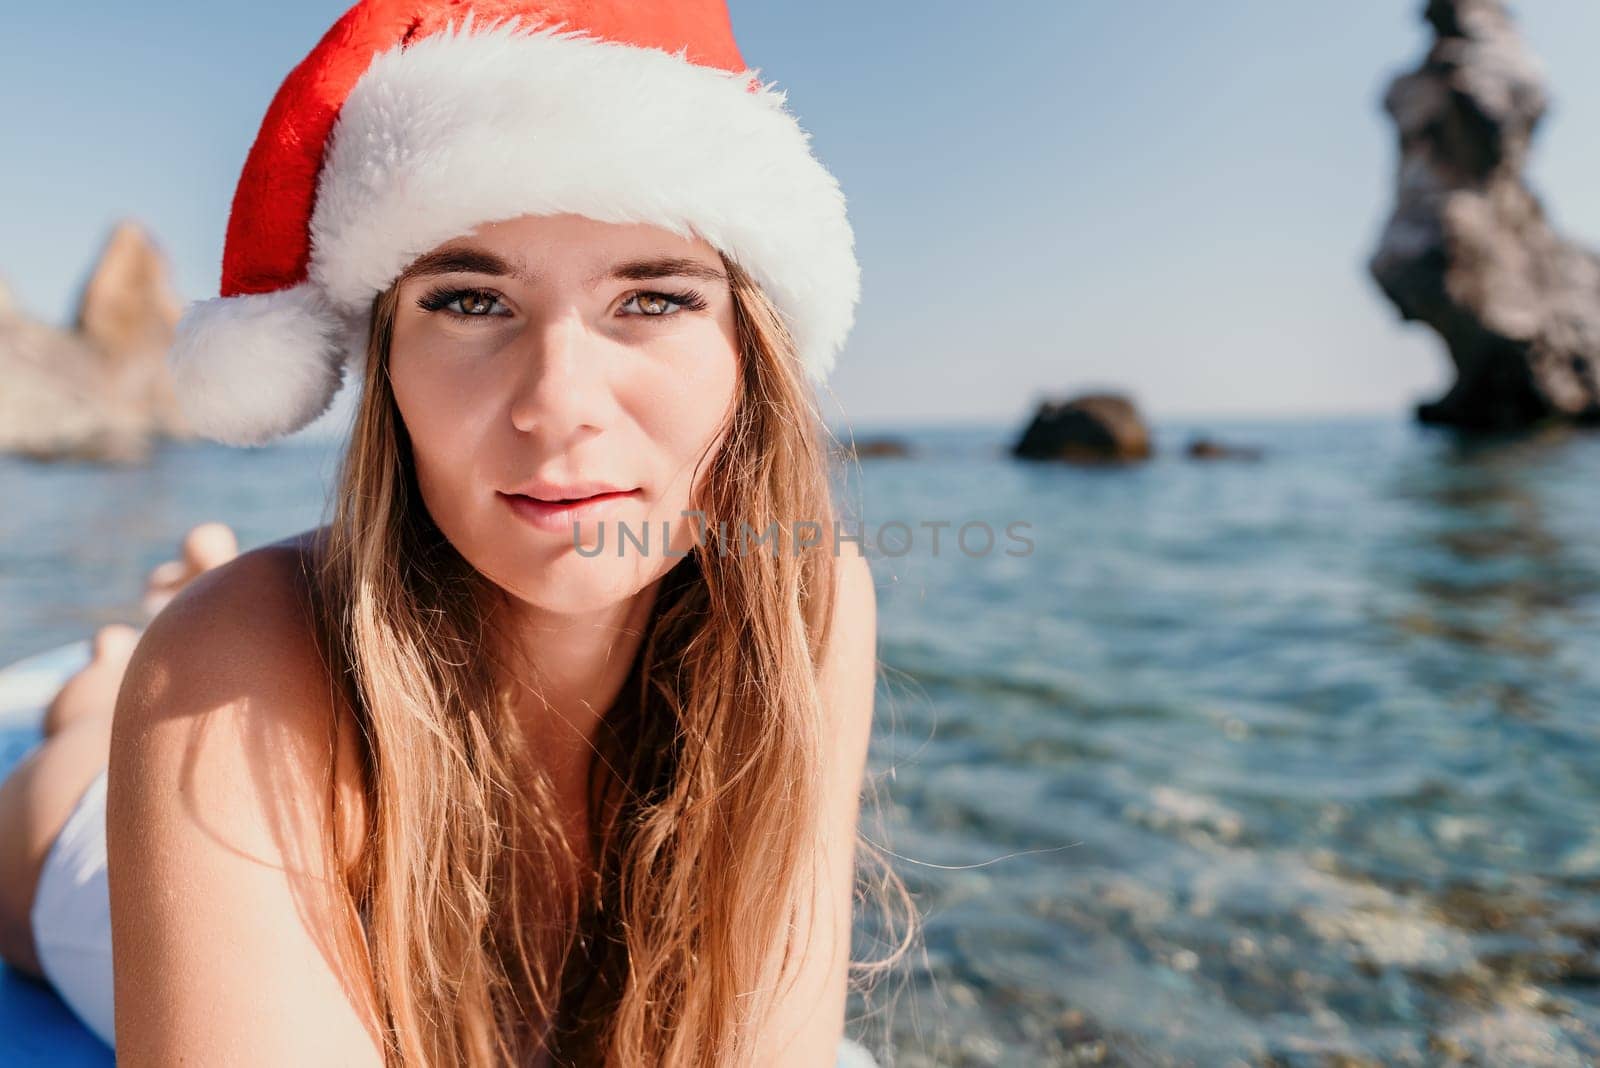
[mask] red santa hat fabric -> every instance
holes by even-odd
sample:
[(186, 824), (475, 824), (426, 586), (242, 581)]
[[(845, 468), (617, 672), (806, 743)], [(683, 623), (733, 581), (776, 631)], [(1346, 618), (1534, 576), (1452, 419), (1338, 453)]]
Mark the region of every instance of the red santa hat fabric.
[(227, 233), (219, 297), (187, 307), (168, 360), (181, 405), (199, 434), (236, 445), (260, 444), (299, 429), (327, 410), (346, 373), (364, 354), (370, 302), (424, 252), (483, 223), (528, 214), (576, 213), (607, 222), (643, 222), (704, 239), (749, 271), (783, 313), (807, 376), (823, 381), (852, 325), (861, 282), (843, 194), (779, 92), (746, 67), (735, 42), (724, 0), (667, 0), (642, 6), (634, 0), (364, 0), (347, 11), (285, 80), (267, 111), (235, 192)]

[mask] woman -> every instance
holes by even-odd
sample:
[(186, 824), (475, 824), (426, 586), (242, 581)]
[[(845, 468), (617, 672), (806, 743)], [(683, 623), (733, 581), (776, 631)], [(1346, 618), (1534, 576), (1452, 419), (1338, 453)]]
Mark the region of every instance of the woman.
[[(107, 759), (43, 859), (30, 927), (43, 970), (81, 1013), (94, 1002), (93, 978), (51, 974), (50, 960), (84, 961), (82, 911), (108, 905), (119, 1063), (827, 1065), (842, 1056), (858, 804), (873, 711), (875, 614), (871, 576), (854, 545), (837, 541), (825, 436), (812, 392), (848, 332), (859, 283), (842, 197), (778, 95), (745, 70), (720, 3), (661, 4), (642, 20), (618, 3), (561, 4), (559, 25), (538, 4), (367, 2), (350, 10), (285, 82), (269, 110), (234, 197), (219, 298), (188, 309), (171, 357), (179, 394), (194, 425), (215, 440), (254, 445), (297, 429), (324, 411), (352, 359), (363, 386), (328, 525), (213, 567), (181, 590), (141, 636), (117, 688)], [(81, 893), (101, 818), (110, 901)]]

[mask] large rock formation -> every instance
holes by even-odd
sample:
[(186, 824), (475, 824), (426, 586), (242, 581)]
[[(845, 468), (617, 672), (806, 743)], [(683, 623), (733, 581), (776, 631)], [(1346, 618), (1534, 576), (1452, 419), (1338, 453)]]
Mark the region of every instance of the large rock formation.
[(177, 409), (164, 361), (182, 307), (169, 286), (166, 264), (146, 234), (134, 223), (117, 225), (84, 287), (73, 330), (65, 330), (26, 318), (0, 290), (0, 450), (42, 458), (129, 460), (144, 456), (154, 436), (187, 437), (190, 433)]
[(1017, 458), (1079, 462), (1144, 460), (1152, 454), (1151, 438), (1147, 425), (1132, 400), (1121, 394), (1097, 393), (1081, 395), (1070, 399), (1042, 403), (1012, 451)]
[(1552, 418), (1600, 421), (1600, 259), (1562, 239), (1549, 224), (1539, 201), (1522, 178), (1533, 133), (1545, 110), (1546, 96), (1539, 69), (1523, 46), (1501, 0), (1429, 0), (1423, 14), (1435, 32), (1435, 42), (1418, 68), (1393, 80), (1383, 103), (1399, 129), (1400, 153), (1396, 206), (1369, 266), (1374, 277), (1405, 319), (1425, 321), (1444, 338), (1457, 371), (1457, 382), (1443, 398), (1418, 407), (1420, 420), (1473, 429), (1511, 429)]

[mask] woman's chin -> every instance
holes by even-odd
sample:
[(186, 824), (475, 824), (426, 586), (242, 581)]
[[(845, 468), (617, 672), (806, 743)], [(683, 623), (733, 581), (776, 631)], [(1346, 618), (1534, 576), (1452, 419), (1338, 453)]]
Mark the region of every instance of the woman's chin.
[(607, 609), (632, 598), (658, 577), (658, 561), (599, 557), (585, 558), (568, 547), (568, 551), (536, 568), (529, 568), (525, 563), (490, 573), (509, 594), (530, 607), (565, 615), (589, 614)]

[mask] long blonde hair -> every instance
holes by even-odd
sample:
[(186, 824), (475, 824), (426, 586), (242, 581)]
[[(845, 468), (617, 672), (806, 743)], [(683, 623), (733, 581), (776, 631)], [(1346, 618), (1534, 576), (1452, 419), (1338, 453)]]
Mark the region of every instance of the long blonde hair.
[[(791, 927), (815, 859), (823, 756), (817, 668), (828, 642), (836, 562), (830, 543), (797, 553), (791, 543), (794, 518), (813, 519), (832, 532), (829, 436), (778, 311), (746, 273), (724, 256), (735, 306), (742, 383), (723, 445), (710, 460), (701, 507), (709, 524), (780, 530), (778, 552), (720, 551), (706, 540), (661, 579), (649, 622), (622, 693), (603, 718), (589, 772), (589, 846), (598, 878), (592, 895), (580, 894), (576, 855), (564, 834), (549, 776), (530, 763), (508, 701), (507, 666), (492, 655), (496, 591), (444, 538), (422, 507), (405, 430), (386, 374), (399, 282), (374, 301), (363, 389), (312, 581), (326, 658), (362, 737), (369, 833), (360, 857), (359, 901), (388, 1065), (518, 1065), (543, 1041), (558, 1065), (749, 1065), (755, 1029), (783, 985), (771, 983), (771, 947), (784, 946), (781, 976), (790, 977), (808, 947), (791, 945)], [(906, 943), (916, 920), (903, 885), (888, 873), (907, 912)]]

